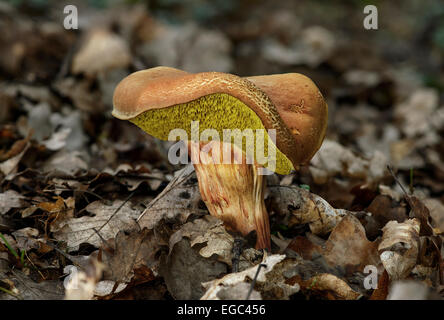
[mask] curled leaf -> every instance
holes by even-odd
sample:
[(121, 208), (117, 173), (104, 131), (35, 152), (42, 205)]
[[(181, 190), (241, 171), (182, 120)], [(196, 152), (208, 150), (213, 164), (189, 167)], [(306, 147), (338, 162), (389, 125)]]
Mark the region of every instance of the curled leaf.
[(315, 234), (325, 234), (331, 231), (337, 224), (349, 212), (346, 210), (333, 208), (329, 203), (319, 196), (312, 193), (302, 188), (296, 187), (277, 186), (270, 188), (270, 194), (279, 210), (283, 213), (288, 213), (290, 216), (288, 224), (289, 227), (300, 224), (309, 224), (310, 230)]
[(390, 277), (391, 280), (396, 280), (406, 278), (414, 267), (416, 263), (419, 251), (419, 240), (420, 222), (416, 219), (410, 219), (402, 223), (395, 221), (389, 221), (383, 229), (383, 235), (382, 240), (378, 247), (378, 251), (380, 252), (380, 257), (383, 264)]

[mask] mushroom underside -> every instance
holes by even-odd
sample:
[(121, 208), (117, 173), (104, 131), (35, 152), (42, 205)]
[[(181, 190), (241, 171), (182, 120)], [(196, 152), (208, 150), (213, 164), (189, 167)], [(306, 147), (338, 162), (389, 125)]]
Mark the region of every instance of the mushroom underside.
[[(223, 93), (218, 93), (205, 96), (189, 102), (159, 109), (151, 109), (142, 113), (130, 120), (144, 131), (153, 136), (162, 140), (212, 141), (217, 140), (233, 144), (245, 152), (247, 157), (264, 167), (279, 174), (289, 174), (294, 168), (289, 158), (276, 147), (258, 115), (241, 101), (233, 96)], [(188, 139), (174, 135), (177, 129), (182, 129)]]

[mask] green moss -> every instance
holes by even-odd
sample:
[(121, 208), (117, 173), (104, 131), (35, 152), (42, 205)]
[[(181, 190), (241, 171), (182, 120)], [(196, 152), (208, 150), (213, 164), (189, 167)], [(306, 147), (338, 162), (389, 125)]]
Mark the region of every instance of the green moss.
[[(247, 148), (246, 139), (242, 138), (242, 146), (233, 138), (231, 142), (235, 144), (260, 163), (264, 161), (258, 161), (256, 155), (258, 152), (268, 158), (268, 135), (266, 130), (257, 114), (238, 99), (230, 95), (223, 93), (218, 93), (205, 96), (187, 103), (175, 105), (167, 108), (149, 110), (130, 120), (150, 135), (163, 140), (167, 140), (171, 130), (179, 128), (185, 130), (190, 141), (192, 139), (191, 126), (191, 121), (199, 121), (199, 137), (204, 130), (209, 129), (216, 129), (221, 140), (223, 139), (223, 129), (238, 129), (242, 131), (246, 129), (252, 129), (254, 140), (254, 149)], [(281, 174), (288, 174), (293, 168), (291, 161), (276, 147), (276, 168), (274, 171)], [(264, 143), (262, 148), (260, 143), (256, 143), (262, 132), (262, 136)], [(267, 164), (262, 164), (269, 169), (274, 169)], [(255, 131), (258, 129), (263, 129), (263, 131)]]

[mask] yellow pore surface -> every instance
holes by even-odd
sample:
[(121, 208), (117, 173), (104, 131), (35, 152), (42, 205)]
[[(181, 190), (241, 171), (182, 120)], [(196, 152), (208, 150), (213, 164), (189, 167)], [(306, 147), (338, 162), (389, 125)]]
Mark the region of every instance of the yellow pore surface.
[[(185, 103), (159, 109), (152, 109), (145, 112), (130, 120), (144, 131), (157, 138), (163, 140), (167, 140), (172, 129), (183, 129), (187, 134), (189, 140), (196, 139), (201, 141), (218, 140), (214, 138), (204, 139), (201, 135), (204, 130), (209, 129), (213, 129), (217, 131), (220, 140), (226, 143), (230, 142), (243, 150), (248, 157), (253, 158), (264, 167), (274, 171), (280, 174), (288, 174), (294, 168), (290, 160), (276, 147), (272, 141), (268, 139), (268, 133), (257, 114), (241, 101), (233, 96), (223, 93), (217, 93), (204, 96), (195, 100)], [(275, 147), (276, 161), (275, 170), (273, 165), (263, 159), (258, 160), (257, 155), (263, 155), (266, 160), (269, 154), (268, 141)], [(232, 137), (231, 141), (224, 140), (224, 129), (239, 129), (243, 135), (242, 140)], [(199, 134), (196, 132), (192, 135), (191, 125), (192, 121), (198, 121), (199, 126)], [(247, 143), (246, 133), (245, 129), (251, 129), (253, 138)], [(270, 152), (270, 158), (274, 158), (272, 152)]]

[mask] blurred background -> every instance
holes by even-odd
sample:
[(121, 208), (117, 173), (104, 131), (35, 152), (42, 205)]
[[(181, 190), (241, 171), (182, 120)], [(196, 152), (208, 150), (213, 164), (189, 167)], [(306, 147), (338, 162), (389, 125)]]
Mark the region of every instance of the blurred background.
[[(67, 262), (98, 253), (96, 249), (104, 245), (104, 252), (119, 230), (134, 222), (147, 205), (168, 185), (179, 168), (166, 160), (169, 143), (152, 138), (127, 121), (120, 121), (111, 116), (113, 91), (118, 82), (132, 72), (161, 65), (183, 69), (189, 72), (218, 71), (244, 76), (296, 72), (309, 76), (317, 84), (329, 104), (329, 124), (326, 139), (310, 164), (287, 176), (268, 176), (269, 191), (277, 186), (303, 185), (336, 208), (370, 212), (359, 217), (369, 240), (382, 236), (382, 229), (389, 220), (404, 221), (412, 211), (394, 177), (428, 207), (434, 234), (444, 234), (444, 3), (440, 0), (343, 1), (297, 0), (264, 1), (206, 0), (92, 0), (88, 1), (4, 0), (0, 2), (0, 233), (4, 239), (0, 244), (0, 289), (8, 287), (14, 298), (13, 287), (1, 279), (19, 278), (40, 291), (34, 296), (27, 286), (20, 289), (26, 298), (63, 298), (62, 279)], [(170, 193), (153, 219), (166, 219), (167, 228), (175, 231), (174, 218), (206, 210), (203, 201), (197, 210), (189, 204), (200, 197), (194, 180), (185, 192)], [(292, 200), (267, 193), (266, 200), (273, 235), (289, 241), (309, 230), (307, 224), (289, 228), (284, 217), (293, 211)], [(168, 288), (148, 268), (132, 280), (149, 283), (140, 294), (134, 291), (132, 298), (157, 299), (169, 297)], [(378, 30), (366, 30), (363, 25), (366, 5), (375, 5), (378, 11)], [(63, 25), (71, 12), (63, 13), (67, 4), (77, 7), (78, 29), (66, 30)], [(432, 251), (425, 251), (431, 275), (428, 285), (437, 283), (435, 269), (443, 260), (433, 260)], [(124, 265), (127, 260), (118, 257), (108, 264), (123, 276), (134, 267)], [(119, 232), (119, 251), (132, 253), (131, 241)], [(192, 275), (206, 274), (207, 264), (199, 269), (191, 262)], [(148, 244), (147, 258), (156, 257), (152, 248), (157, 241)], [(3, 245), (6, 241), (21, 254), (21, 258)], [(104, 278), (120, 282), (122, 277), (107, 274)], [(180, 262), (177, 274), (188, 276)], [(189, 251), (185, 251), (183, 261), (189, 261)], [(107, 218), (120, 210), (118, 218)], [(387, 169), (387, 165), (393, 166), (393, 175)], [(200, 286), (199, 276), (194, 281)]]
[[(356, 186), (369, 186), (373, 190), (381, 183), (393, 183), (385, 168), (388, 163), (398, 170), (400, 180), (423, 198), (433, 198), (436, 205), (442, 205), (444, 189), (444, 104), (444, 4), (441, 0), (347, 1), (305, 1), (163, 0), (141, 1), (98, 0), (82, 1), (11, 0), (0, 2), (0, 157), (4, 161), (17, 154), (11, 147), (18, 141), (29, 141), (30, 145), (14, 170), (34, 169), (44, 173), (56, 170), (76, 177), (92, 170), (115, 170), (124, 163), (131, 164), (136, 175), (145, 172), (169, 174), (174, 170), (166, 160), (166, 144), (149, 137), (130, 124), (111, 118), (112, 94), (117, 83), (131, 72), (160, 65), (175, 67), (191, 72), (212, 71), (228, 72), (243, 76), (278, 73), (299, 72), (312, 78), (329, 103), (329, 124), (326, 142), (310, 166), (286, 178), (285, 183), (306, 183), (337, 207), (352, 208), (360, 205), (356, 201)], [(374, 4), (378, 10), (378, 30), (366, 30), (363, 26), (364, 6)], [(70, 3), (78, 8), (78, 30), (65, 30), (63, 24), (65, 18), (64, 7)], [(34, 176), (31, 187), (39, 188)]]

